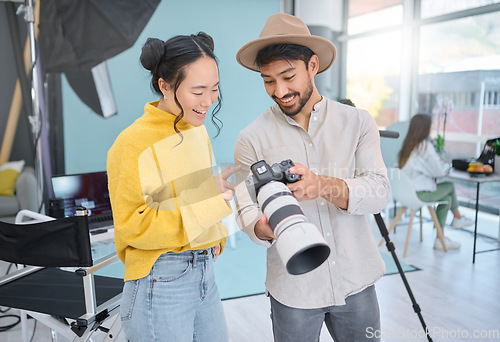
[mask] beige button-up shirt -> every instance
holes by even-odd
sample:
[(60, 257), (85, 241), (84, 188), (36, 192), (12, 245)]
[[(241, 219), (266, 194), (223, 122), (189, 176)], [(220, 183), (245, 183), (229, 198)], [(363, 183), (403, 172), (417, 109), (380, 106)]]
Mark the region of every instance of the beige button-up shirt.
[[(235, 163), (244, 165), (237, 177), (238, 186), (236, 191), (237, 221), (241, 229), (245, 231), (255, 243), (268, 247), (266, 289), (276, 300), (288, 306), (309, 309), (344, 304), (347, 296), (360, 292), (377, 281), (385, 272), (385, 265), (380, 255), (369, 226), (366, 215), (378, 213), (385, 207), (390, 195), (390, 186), (381, 153), (379, 132), (373, 117), (366, 111), (323, 98), (313, 109), (307, 132), (292, 119), (283, 114), (278, 105), (272, 106), (241, 132), (235, 146)], [(263, 159), (270, 165), (289, 158), (308, 167), (317, 174), (343, 179), (349, 188), (349, 203), (346, 211), (321, 197), (299, 202), (308, 220), (313, 223), (322, 234), (331, 248), (331, 255), (322, 265), (310, 272), (300, 275), (292, 275), (287, 272), (273, 244), (260, 240), (255, 236), (254, 227), (262, 215), (257, 204), (252, 202), (244, 183), (252, 164)]]

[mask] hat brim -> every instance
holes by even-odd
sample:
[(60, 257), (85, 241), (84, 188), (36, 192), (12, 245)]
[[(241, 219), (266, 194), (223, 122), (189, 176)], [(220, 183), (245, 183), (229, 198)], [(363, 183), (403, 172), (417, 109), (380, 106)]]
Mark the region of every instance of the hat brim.
[(236, 57), (239, 64), (253, 71), (260, 71), (255, 62), (255, 60), (257, 55), (260, 50), (267, 46), (278, 44), (295, 44), (305, 46), (309, 48), (318, 56), (319, 62), (319, 66), (318, 73), (326, 71), (333, 63), (336, 57), (336, 47), (331, 41), (323, 37), (308, 35), (275, 35), (277, 36), (272, 36), (256, 39), (246, 44), (237, 52)]

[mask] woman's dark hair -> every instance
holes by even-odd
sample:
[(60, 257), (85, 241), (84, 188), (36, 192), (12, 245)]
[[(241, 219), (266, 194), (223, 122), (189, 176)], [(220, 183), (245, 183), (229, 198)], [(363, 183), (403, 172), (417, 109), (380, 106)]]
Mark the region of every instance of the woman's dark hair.
[(312, 50), (307, 47), (301, 45), (293, 44), (276, 44), (265, 47), (258, 52), (255, 61), (256, 65), (260, 68), (265, 65), (272, 62), (279, 60), (301, 60), (305, 63), (307, 69), (310, 59), (314, 53)]
[[(197, 60), (202, 57), (209, 57), (213, 59), (217, 62), (217, 58), (214, 54), (214, 42), (211, 36), (203, 32), (193, 35), (179, 35), (169, 39), (165, 42), (156, 38), (148, 38), (142, 49), (140, 60), (143, 67), (151, 72), (152, 77), (151, 82), (151, 86), (155, 92), (161, 96), (163, 95), (159, 88), (158, 81), (161, 77), (174, 91), (174, 99), (181, 111), (174, 121), (174, 130), (182, 136), (176, 125), (183, 118), (184, 114), (176, 94), (180, 85), (186, 76), (186, 67)], [(222, 98), (219, 87), (219, 94), (217, 102), (213, 110), (211, 119), (217, 130), (216, 136), (218, 136), (222, 126), (222, 121), (215, 116), (220, 111)]]
[(424, 140), (428, 138), (430, 132), (430, 128), (432, 124), (432, 117), (427, 114), (417, 114), (412, 117), (409, 125), (408, 132), (403, 142), (402, 147), (398, 155), (399, 159), (398, 164), (400, 169), (404, 166), (408, 160), (413, 150), (418, 147)]

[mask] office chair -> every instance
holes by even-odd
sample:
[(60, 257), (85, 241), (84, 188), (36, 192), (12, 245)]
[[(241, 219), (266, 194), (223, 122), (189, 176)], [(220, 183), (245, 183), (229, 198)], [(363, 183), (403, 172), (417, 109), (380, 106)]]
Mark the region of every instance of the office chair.
[[(46, 325), (54, 332), (72, 341), (88, 341), (97, 330), (106, 332), (104, 341), (113, 341), (121, 329), (119, 314), (119, 306), (123, 284), (123, 279), (94, 275), (96, 271), (117, 260), (116, 252), (93, 262), (86, 209), (76, 211), (78, 216), (57, 219), (25, 210), (18, 213), (15, 224), (0, 222), (0, 260), (25, 266), (0, 278), (0, 306), (21, 309), (21, 318), (23, 341), (28, 342), (28, 335), (26, 323), (26, 314)], [(114, 322), (109, 329), (103, 326), (109, 323), (114, 316)], [(32, 220), (26, 222), (26, 217)]]
[(401, 149), (404, 140), (407, 134), (409, 126), (410, 121), (400, 121), (394, 123), (387, 127), (387, 131), (391, 132), (395, 132), (399, 133), (399, 139), (380, 139), (380, 146), (383, 159), (386, 167), (397, 167), (398, 161), (398, 154)]
[[(388, 168), (393, 167), (397, 167), (398, 163), (398, 154), (401, 149), (404, 140), (407, 134), (409, 127), (410, 121), (399, 121), (394, 123), (387, 127), (387, 132), (397, 132), (399, 135), (399, 139), (380, 139), (380, 145), (381, 151), (385, 166)], [(393, 197), (391, 199), (393, 205), (394, 217), (396, 214), (396, 202)], [(389, 217), (390, 208), (387, 205), (384, 211), (387, 217)]]
[[(442, 227), (440, 225), (433, 206), (438, 204), (447, 203), (445, 202), (424, 202), (418, 198), (417, 194), (409, 177), (398, 168), (387, 168), (388, 176), (391, 186), (392, 196), (395, 201), (400, 203), (402, 206), (394, 218), (389, 227), (388, 232), (390, 234), (408, 208), (411, 210), (403, 258), (407, 256), (413, 221), (416, 209), (420, 211), (420, 241), (422, 241), (422, 208), (427, 207), (428, 209), (437, 232), (437, 236), (441, 243), (444, 251), (448, 251), (447, 250), (444, 240)], [(383, 245), (384, 239), (379, 242), (379, 246)]]

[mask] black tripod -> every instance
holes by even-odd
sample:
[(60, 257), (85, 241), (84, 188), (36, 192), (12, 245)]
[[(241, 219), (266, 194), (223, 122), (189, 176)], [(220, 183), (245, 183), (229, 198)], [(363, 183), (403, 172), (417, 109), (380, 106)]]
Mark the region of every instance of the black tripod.
[[(386, 246), (388, 250), (391, 254), (397, 267), (399, 273), (402, 279), (409, 296), (411, 300), (414, 311), (417, 314), (429, 342), (433, 341), (430, 335), (429, 336), (429, 331), (423, 318), (419, 304), (417, 303), (407, 280), (404, 272), (400, 264), (397, 256), (395, 252), (395, 247), (389, 237), (388, 231), (380, 213), (376, 213), (378, 214), (374, 214), (375, 220), (379, 229), (381, 234), (386, 242)], [(380, 136), (390, 138), (399, 138), (399, 132), (384, 131), (380, 131)]]

